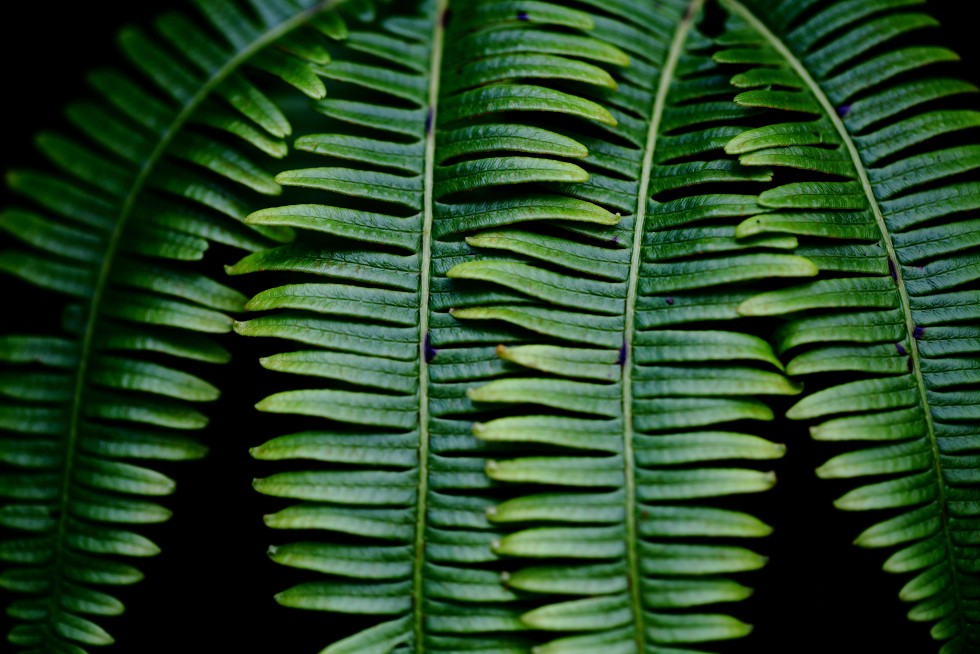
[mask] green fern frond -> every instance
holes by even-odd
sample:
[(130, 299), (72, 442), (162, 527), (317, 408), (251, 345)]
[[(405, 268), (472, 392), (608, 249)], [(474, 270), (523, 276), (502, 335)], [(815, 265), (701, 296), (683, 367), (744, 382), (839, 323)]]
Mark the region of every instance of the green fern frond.
[[(427, 0), (387, 16), (372, 31), (352, 32), (333, 63), (317, 71), (327, 79), (331, 95), (314, 106), (337, 132), (302, 136), (296, 146), (320, 156), (330, 166), (286, 171), (276, 178), (285, 186), (306, 188), (311, 202), (254, 212), (248, 223), (300, 229), (297, 243), (250, 255), (229, 270), (234, 275), (266, 270), (287, 272), (294, 281), (254, 296), (247, 308), (269, 313), (235, 325), (240, 334), (283, 338), (305, 347), (262, 359), (265, 368), (305, 376), (302, 389), (280, 392), (258, 403), (259, 410), (310, 417), (310, 430), (281, 436), (252, 450), (257, 459), (320, 461), (319, 470), (277, 473), (254, 483), (261, 493), (303, 501), (266, 518), (274, 529), (321, 529), (330, 543), (304, 542), (274, 546), (269, 555), (280, 564), (321, 572), (325, 576), (283, 591), (276, 599), (287, 606), (379, 617), (384, 621), (327, 647), (325, 652), (462, 651), (526, 652), (531, 644), (508, 634), (525, 629), (515, 605), (523, 594), (501, 586), (490, 542), (499, 537), (485, 515), (493, 500), (493, 485), (483, 474), (487, 449), (470, 436), (474, 415), (480, 411), (465, 395), (472, 386), (514, 370), (495, 355), (495, 345), (519, 338), (506, 328), (464, 329), (448, 313), (500, 300), (537, 310), (516, 295), (446, 277), (456, 263), (480, 260), (462, 237), (500, 227), (521, 228), (544, 220), (613, 225), (618, 217), (590, 202), (540, 190), (538, 184), (581, 182), (589, 177), (577, 162), (588, 152), (581, 144), (546, 127), (549, 122), (616, 125), (603, 106), (555, 87), (570, 82), (613, 87), (612, 77), (596, 64), (626, 64), (628, 58), (618, 49), (582, 33), (594, 27), (589, 15), (551, 3)], [(520, 265), (504, 256), (485, 260), (503, 271)], [(350, 544), (337, 544), (337, 533), (355, 538)]]
[(863, 547), (900, 547), (884, 565), (887, 571), (916, 574), (901, 590), (912, 620), (933, 622), (932, 637), (946, 641), (942, 653), (972, 652), (980, 642), (978, 619), (978, 469), (977, 354), (980, 349), (980, 298), (974, 284), (980, 276), (976, 222), (969, 212), (980, 207), (980, 184), (965, 174), (980, 168), (980, 150), (974, 145), (936, 146), (930, 141), (977, 124), (979, 113), (947, 108), (952, 97), (977, 91), (971, 85), (933, 73), (937, 64), (957, 58), (945, 48), (890, 44), (891, 40), (936, 23), (930, 18), (906, 7), (911, 2), (807, 3), (812, 14), (803, 24), (797, 19), (801, 3), (724, 0), (736, 17), (732, 47), (716, 59), (748, 67), (733, 80), (744, 91), (735, 98), (741, 106), (768, 107), (802, 116), (803, 122), (781, 122), (787, 114), (774, 112), (765, 126), (739, 136), (726, 147), (746, 166), (780, 166), (804, 169), (809, 179), (762, 193), (759, 201), (773, 211), (739, 225), (739, 236), (794, 234), (802, 240), (797, 252), (815, 262), (821, 271), (815, 282), (755, 297), (739, 306), (742, 315), (787, 317), (775, 340), (792, 376), (838, 373), (837, 382), (803, 398), (787, 413), (791, 418), (818, 421), (810, 430), (818, 441), (855, 441), (855, 450), (834, 457), (817, 471), (824, 478), (871, 478), (870, 482), (844, 495), (835, 504), (843, 510), (896, 509), (855, 540)]
[(519, 529), (495, 543), (495, 551), (513, 561), (504, 581), (510, 590), (538, 595), (540, 605), (522, 615), (523, 624), (555, 638), (534, 652), (691, 652), (684, 646), (745, 636), (752, 627), (719, 611), (717, 606), (745, 599), (752, 591), (728, 576), (762, 567), (765, 558), (731, 540), (764, 536), (771, 528), (748, 514), (709, 506), (717, 498), (766, 490), (775, 483), (772, 473), (749, 468), (747, 463), (780, 458), (784, 448), (757, 436), (753, 421), (770, 421), (774, 413), (760, 397), (797, 394), (801, 387), (783, 377), (782, 367), (767, 342), (739, 327), (737, 306), (757, 294), (764, 279), (812, 277), (815, 266), (792, 252), (797, 239), (779, 235), (737, 240), (734, 228), (745, 218), (767, 213), (756, 197), (735, 191), (760, 187), (772, 178), (767, 170), (743, 166), (721, 149), (757, 111), (732, 104), (729, 77), (711, 58), (713, 43), (695, 27), (704, 3), (675, 1), (644, 9), (629, 3), (594, 3), (595, 34), (628, 51), (634, 65), (617, 73), (618, 89), (605, 95), (618, 124), (600, 136), (579, 138), (591, 151), (583, 163), (591, 175), (587, 183), (560, 186), (566, 193), (606, 205), (625, 216), (616, 228), (578, 229), (572, 237), (492, 233), (466, 239), (472, 246), (511, 251), (526, 261), (505, 271), (493, 260), (459, 264), (449, 276), (486, 280), (548, 301), (547, 319), (501, 304), (453, 312), (458, 319), (505, 319), (535, 333), (540, 345), (499, 348), (501, 358), (529, 369), (530, 376), (495, 380), (469, 392), (478, 403), (509, 403), (522, 411), (476, 425), (475, 434), (486, 442), (543, 446), (545, 455), (490, 461), (486, 472), (494, 480), (548, 488), (549, 492), (518, 497), (492, 509), (492, 522)]
[(208, 418), (191, 404), (215, 400), (219, 389), (181, 367), (226, 361), (230, 354), (207, 336), (231, 330), (229, 313), (243, 310), (244, 295), (195, 271), (188, 263), (202, 259), (211, 241), (252, 251), (291, 237), (289, 230), (245, 226), (240, 222), (262, 196), (282, 192), (262, 159), (284, 156), (290, 127), (280, 107), (252, 80), (254, 69), (271, 75), (316, 98), (324, 91), (312, 63), (326, 61), (322, 35), (336, 36), (343, 23), (323, 12), (331, 3), (255, 0), (243, 8), (234, 3), (200, 0), (196, 3), (209, 28), (176, 13), (158, 19), (152, 35), (134, 28), (122, 31), (118, 41), (137, 74), (98, 70), (89, 77), (97, 98), (69, 106), (67, 114), (79, 134), (41, 133), (36, 143), (57, 171), (14, 171), (7, 184), (27, 202), (0, 214), (0, 228), (24, 244), (0, 254), (0, 270), (40, 287), (66, 295), (62, 335), (7, 335), (0, 338), (0, 459), (6, 466), (0, 478), (0, 525), (24, 534), (0, 544), (1, 587), (29, 596), (12, 602), (7, 612), (19, 621), (7, 638), (26, 652), (80, 653), (86, 646), (112, 643), (112, 638), (94, 619), (123, 612), (122, 603), (96, 587), (135, 583), (142, 573), (116, 558), (156, 555), (157, 545), (131, 530), (133, 526), (165, 521), (171, 513), (151, 499), (172, 493), (173, 480), (145, 466), (148, 461), (200, 458), (206, 448), (184, 434), (205, 427)]

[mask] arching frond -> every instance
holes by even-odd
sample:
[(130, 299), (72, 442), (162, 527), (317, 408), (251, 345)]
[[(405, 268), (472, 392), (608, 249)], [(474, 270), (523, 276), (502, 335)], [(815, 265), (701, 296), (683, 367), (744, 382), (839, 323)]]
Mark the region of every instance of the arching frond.
[[(501, 585), (491, 542), (499, 536), (485, 515), (493, 501), (493, 483), (483, 475), (487, 448), (471, 437), (473, 416), (481, 409), (466, 397), (467, 389), (515, 369), (495, 355), (495, 345), (520, 338), (508, 328), (464, 329), (448, 312), (503, 299), (528, 312), (541, 310), (513, 294), (447, 278), (447, 271), (458, 263), (480, 259), (462, 237), (504, 227), (520, 228), (542, 221), (611, 225), (618, 217), (592, 203), (540, 189), (537, 184), (581, 182), (589, 177), (579, 164), (587, 148), (547, 127), (549, 122), (614, 126), (616, 121), (601, 105), (555, 87), (571, 81), (612, 88), (614, 81), (600, 66), (628, 62), (621, 50), (584, 34), (594, 26), (588, 14), (543, 2), (478, 3), (428, 0), (398, 7), (369, 31), (352, 31), (332, 65), (321, 70), (331, 93), (314, 108), (330, 119), (327, 133), (303, 135), (296, 146), (321, 156), (325, 166), (287, 171), (276, 177), (282, 185), (307, 188), (310, 202), (260, 211), (248, 217), (251, 224), (300, 229), (296, 243), (250, 255), (230, 269), (233, 274), (282, 270), (291, 282), (257, 294), (247, 308), (267, 313), (235, 325), (240, 334), (283, 338), (297, 345), (261, 361), (265, 368), (303, 376), (298, 389), (276, 393), (258, 404), (260, 410), (309, 417), (309, 430), (280, 436), (252, 450), (259, 459), (316, 461), (311, 470), (283, 472), (255, 481), (259, 492), (302, 501), (266, 518), (273, 528), (321, 530), (328, 541), (275, 545), (269, 552), (276, 562), (321, 573), (317, 579), (283, 591), (276, 599), (287, 606), (379, 617), (376, 625), (326, 647), (325, 652), (458, 651), (528, 652), (531, 643), (520, 637), (520, 592)], [(486, 260), (500, 270), (520, 270), (523, 265), (506, 256)]]
[(730, 576), (761, 567), (766, 560), (738, 541), (768, 534), (771, 528), (748, 514), (711, 506), (717, 498), (769, 489), (775, 477), (749, 463), (781, 457), (783, 448), (757, 436), (758, 423), (774, 417), (763, 397), (799, 393), (799, 386), (787, 381), (769, 344), (740, 325), (737, 306), (759, 292), (761, 280), (812, 276), (815, 266), (790, 252), (798, 243), (789, 236), (736, 239), (735, 228), (744, 218), (766, 213), (756, 196), (744, 193), (770, 181), (769, 171), (743, 166), (721, 149), (755, 111), (733, 105), (729, 77), (710, 59), (714, 44), (697, 29), (703, 3), (674, 1), (653, 5), (594, 3), (595, 34), (628, 51), (633, 65), (616, 74), (620, 89), (606, 95), (618, 124), (601, 134), (580, 137), (591, 153), (583, 162), (591, 177), (587, 183), (561, 186), (566, 193), (598, 202), (625, 216), (614, 228), (578, 228), (559, 236), (496, 231), (466, 239), (473, 247), (509, 251), (525, 262), (504, 270), (494, 260), (459, 264), (449, 275), (492, 282), (549, 302), (547, 312), (532, 313), (500, 303), (452, 312), (461, 320), (505, 320), (527, 329), (539, 345), (499, 348), (500, 357), (527, 369), (525, 376), (495, 380), (469, 392), (477, 403), (511, 404), (516, 413), (477, 424), (475, 434), (486, 442), (533, 446), (542, 454), (489, 462), (486, 473), (495, 480), (522, 484), (526, 494), (495, 507), (490, 520), (513, 531), (494, 545), (496, 552), (514, 561), (504, 580), (510, 590), (535, 594), (540, 604), (520, 617), (525, 625), (551, 635), (535, 652), (689, 652), (687, 645), (743, 637), (752, 628), (718, 608), (752, 593)]
[(288, 229), (248, 227), (240, 222), (261, 196), (282, 192), (263, 160), (284, 156), (290, 127), (283, 113), (254, 79), (256, 70), (273, 76), (316, 98), (325, 91), (312, 66), (326, 61), (325, 38), (342, 36), (343, 23), (334, 15), (320, 13), (333, 3), (257, 0), (247, 4), (198, 0), (203, 20), (172, 13), (159, 18), (151, 33), (131, 27), (118, 38), (133, 72), (97, 71), (89, 77), (96, 98), (71, 105), (67, 112), (77, 134), (42, 133), (36, 141), (55, 171), (13, 171), (7, 182), (24, 203), (0, 213), (0, 228), (22, 243), (0, 254), (0, 269), (35, 285), (68, 296), (61, 335), (16, 335), (17, 322), (6, 320), (0, 341), (0, 460), (6, 466), (0, 478), (0, 525), (21, 532), (0, 545), (3, 588), (28, 595), (11, 603), (7, 612), (19, 621), (7, 638), (22, 651), (68, 654), (113, 641), (95, 619), (123, 612), (122, 604), (100, 588), (137, 582), (142, 573), (117, 558), (156, 555), (156, 545), (131, 529), (136, 525), (166, 521), (170, 512), (155, 501), (174, 490), (171, 479), (145, 466), (147, 461), (202, 457), (205, 447), (185, 434), (204, 427), (208, 419), (192, 404), (216, 399), (219, 388), (184, 370), (198, 362), (224, 362), (230, 355), (207, 336), (231, 330), (230, 312), (242, 310), (246, 297), (197, 271), (191, 263), (202, 258), (211, 241), (253, 251), (292, 237)]
[(715, 58), (747, 67), (732, 80), (745, 91), (735, 98), (741, 106), (775, 108), (766, 125), (736, 138), (727, 147), (746, 166), (781, 166), (806, 170), (806, 180), (767, 191), (759, 199), (772, 212), (739, 225), (739, 236), (791, 234), (802, 238), (797, 252), (815, 262), (822, 272), (812, 283), (759, 296), (740, 305), (742, 315), (787, 317), (775, 340), (792, 376), (836, 374), (834, 383), (801, 399), (788, 413), (793, 418), (817, 422), (810, 430), (816, 440), (854, 442), (854, 449), (829, 460), (817, 472), (824, 478), (871, 478), (835, 502), (843, 510), (895, 510), (857, 537), (858, 546), (899, 548), (885, 563), (885, 570), (915, 574), (900, 593), (912, 605), (909, 618), (933, 623), (932, 636), (947, 641), (943, 653), (972, 652), (980, 644), (978, 555), (978, 430), (976, 356), (980, 352), (977, 230), (972, 211), (980, 207), (980, 183), (967, 173), (980, 167), (980, 149), (975, 145), (946, 143), (939, 138), (978, 124), (979, 113), (949, 108), (951, 98), (977, 89), (941, 73), (937, 65), (957, 58), (945, 48), (891, 43), (900, 37), (936, 23), (904, 2), (725, 1), (736, 17), (732, 47)]

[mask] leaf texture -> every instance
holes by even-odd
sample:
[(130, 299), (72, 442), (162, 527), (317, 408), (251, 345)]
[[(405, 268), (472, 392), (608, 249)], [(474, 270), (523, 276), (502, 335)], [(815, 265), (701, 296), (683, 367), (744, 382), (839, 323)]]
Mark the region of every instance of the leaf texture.
[[(822, 269), (815, 282), (754, 297), (738, 307), (742, 315), (786, 317), (775, 339), (791, 376), (846, 373), (848, 378), (807, 394), (787, 414), (792, 418), (815, 421), (810, 433), (820, 441), (854, 442), (853, 450), (838, 455), (817, 469), (822, 478), (870, 478), (835, 502), (841, 510), (893, 510), (855, 539), (858, 546), (898, 548), (884, 565), (887, 571), (915, 574), (900, 592), (912, 620), (928, 622), (944, 653), (972, 652), (978, 646), (976, 540), (977, 421), (974, 364), (977, 353), (977, 245), (970, 212), (977, 208), (977, 182), (967, 174), (980, 166), (976, 145), (934, 145), (939, 136), (955, 134), (975, 118), (974, 112), (947, 109), (954, 97), (977, 89), (939, 74), (939, 65), (956, 57), (944, 49), (891, 42), (935, 23), (906, 2), (889, 1), (861, 3), (725, 2), (733, 11), (738, 42), (716, 59), (745, 66), (732, 82), (744, 91), (735, 98), (740, 105), (772, 108), (764, 126), (739, 136), (726, 147), (745, 164), (799, 168), (808, 180), (761, 194), (760, 201), (776, 210), (738, 226), (740, 237), (787, 234), (800, 238), (798, 251)], [(801, 21), (803, 5), (811, 5), (812, 17)]]
[[(269, 527), (303, 534), (268, 549), (271, 558), (311, 579), (277, 595), (283, 605), (366, 618), (369, 627), (326, 647), (322, 654), (414, 652), (692, 654), (751, 632), (734, 605), (752, 595), (742, 576), (767, 562), (744, 543), (772, 529), (725, 499), (770, 489), (783, 446), (759, 437), (780, 396), (802, 395), (788, 416), (808, 423), (815, 439), (853, 446), (818, 468), (820, 477), (863, 480), (836, 503), (843, 510), (886, 510), (855, 542), (894, 549), (884, 568), (912, 576), (901, 592), (911, 619), (929, 623), (945, 654), (969, 653), (978, 647), (977, 512), (977, 146), (961, 140), (980, 120), (956, 101), (978, 89), (945, 74), (955, 54), (916, 40), (937, 23), (918, 10), (924, 0), (552, 0), (417, 0), (379, 5), (369, 0), (193, 0), (203, 19), (167, 14), (149, 32), (127, 29), (118, 39), (138, 76), (101, 70), (90, 77), (98, 98), (67, 111), (80, 135), (42, 133), (37, 143), (59, 172), (14, 171), (8, 183), (26, 202), (0, 213), (0, 229), (22, 243), (0, 255), (0, 270), (69, 298), (60, 334), (0, 335), (0, 526), (18, 535), (0, 543), (0, 588), (26, 595), (7, 610), (18, 623), (8, 639), (24, 653), (78, 653), (113, 640), (97, 622), (124, 609), (103, 587), (136, 583), (142, 573), (122, 561), (158, 552), (133, 526), (166, 521), (173, 482), (143, 461), (199, 458), (206, 448), (184, 434), (208, 424), (195, 405), (219, 394), (197, 371), (230, 356), (208, 336), (228, 331), (277, 339), (260, 365), (280, 374), (258, 409), (302, 426), (251, 450), (281, 470), (254, 482), (260, 493), (299, 501), (265, 518)], [(232, 275), (265, 272), (266, 289), (246, 303), (254, 318), (232, 322), (247, 298), (196, 271), (211, 242), (252, 252), (229, 270)], [(699, 31), (703, 8), (729, 16), (715, 39)]]

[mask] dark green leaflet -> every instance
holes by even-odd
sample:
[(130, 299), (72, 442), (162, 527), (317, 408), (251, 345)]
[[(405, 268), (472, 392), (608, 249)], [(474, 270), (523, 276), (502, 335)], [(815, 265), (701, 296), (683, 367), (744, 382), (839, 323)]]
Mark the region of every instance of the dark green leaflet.
[(481, 647), (501, 652), (527, 652), (531, 642), (509, 633), (522, 631), (518, 593), (501, 585), (491, 542), (500, 536), (485, 514), (493, 502), (493, 483), (483, 474), (488, 447), (471, 437), (473, 415), (480, 410), (465, 394), (477, 384), (516, 370), (495, 355), (495, 345), (520, 338), (507, 327), (468, 329), (448, 314), (505, 298), (530, 311), (535, 305), (487, 285), (449, 279), (446, 272), (458, 263), (484, 260), (503, 269), (516, 265), (510, 256), (478, 257), (462, 237), (505, 226), (516, 228), (546, 220), (609, 225), (618, 219), (592, 203), (540, 189), (538, 183), (581, 182), (588, 177), (577, 161), (587, 152), (580, 144), (543, 126), (554, 120), (611, 125), (615, 121), (601, 105), (555, 89), (566, 79), (612, 86), (612, 78), (594, 63), (626, 63), (620, 50), (582, 34), (593, 27), (589, 15), (546, 3), (441, 2), (413, 3), (416, 13), (402, 6), (369, 31), (352, 31), (336, 60), (320, 70), (331, 91), (316, 107), (330, 132), (303, 136), (296, 145), (323, 156), (329, 166), (289, 171), (276, 177), (284, 185), (312, 188), (314, 204), (291, 205), (254, 213), (249, 223), (300, 228), (296, 243), (251, 255), (230, 269), (233, 275), (271, 269), (294, 273), (296, 281), (258, 294), (248, 308), (269, 312), (236, 325), (239, 334), (279, 337), (300, 344), (262, 361), (267, 368), (305, 376), (302, 389), (277, 393), (258, 404), (261, 410), (309, 417), (310, 430), (278, 437), (252, 451), (259, 459), (319, 461), (313, 471), (277, 473), (256, 482), (259, 492), (303, 501), (266, 518), (274, 529), (321, 529), (324, 541), (276, 545), (270, 554), (277, 562), (323, 574), (278, 595), (280, 603), (303, 608), (379, 616), (379, 624), (327, 647), (326, 652), (450, 652)]
[[(194, 21), (173, 13), (158, 20), (153, 36), (132, 28), (122, 33), (120, 44), (142, 78), (102, 70), (90, 77), (97, 99), (69, 106), (68, 115), (81, 135), (41, 134), (37, 143), (59, 172), (15, 171), (7, 183), (27, 201), (0, 214), (0, 228), (24, 244), (0, 255), (0, 270), (70, 297), (63, 319), (64, 336), (6, 335), (0, 338), (0, 461), (7, 465), (0, 479), (0, 525), (22, 533), (0, 544), (1, 586), (29, 596), (12, 602), (7, 612), (19, 622), (8, 639), (25, 652), (78, 653), (113, 640), (92, 618), (122, 613), (122, 603), (94, 586), (132, 584), (143, 575), (115, 556), (146, 557), (157, 553), (157, 546), (128, 526), (165, 521), (170, 511), (149, 500), (173, 491), (172, 480), (142, 465), (142, 461), (199, 458), (206, 449), (184, 432), (203, 428), (208, 419), (190, 404), (216, 399), (218, 388), (181, 369), (181, 361), (224, 362), (230, 355), (206, 336), (231, 330), (230, 312), (242, 310), (245, 296), (192, 270), (185, 262), (200, 260), (211, 241), (255, 251), (290, 236), (286, 230), (245, 227), (238, 223), (261, 196), (279, 194), (280, 188), (257, 158), (283, 157), (289, 126), (279, 108), (251, 81), (246, 65), (278, 77), (315, 97), (324, 91), (309, 64), (323, 58), (322, 37), (344, 26), (338, 19), (316, 16), (333, 3), (254, 0), (247, 9), (231, 2), (197, 1), (204, 18)], [(294, 31), (312, 21), (314, 29)]]
[[(978, 124), (978, 112), (947, 108), (949, 100), (977, 89), (934, 72), (939, 63), (956, 59), (946, 48), (891, 44), (892, 40), (935, 23), (904, 0), (881, 0), (863, 3), (726, 2), (734, 14), (732, 48), (717, 59), (749, 66), (733, 80), (743, 91), (735, 101), (744, 106), (773, 107), (769, 124), (740, 136), (727, 147), (746, 165), (786, 166), (810, 171), (813, 180), (771, 190), (759, 199), (774, 212), (739, 225), (739, 235), (795, 234), (802, 240), (798, 252), (816, 262), (822, 273), (813, 283), (756, 297), (739, 308), (743, 314), (787, 316), (787, 323), (775, 334), (790, 375), (846, 372), (851, 381), (809, 394), (788, 412), (791, 418), (820, 421), (810, 429), (817, 440), (856, 442), (853, 450), (835, 457), (817, 471), (823, 478), (874, 478), (836, 501), (843, 510), (898, 509), (860, 535), (856, 544), (867, 547), (901, 547), (886, 561), (885, 570), (916, 574), (901, 590), (901, 598), (913, 604), (909, 618), (933, 623), (932, 637), (946, 641), (942, 653), (973, 652), (980, 643), (980, 584), (976, 533), (980, 533), (977, 450), (980, 446), (976, 355), (980, 351), (977, 228), (969, 212), (980, 207), (980, 183), (966, 173), (980, 168), (980, 149), (975, 145), (935, 146), (932, 140)], [(804, 24), (798, 20), (805, 4), (819, 8)], [(804, 121), (783, 123), (789, 110)]]

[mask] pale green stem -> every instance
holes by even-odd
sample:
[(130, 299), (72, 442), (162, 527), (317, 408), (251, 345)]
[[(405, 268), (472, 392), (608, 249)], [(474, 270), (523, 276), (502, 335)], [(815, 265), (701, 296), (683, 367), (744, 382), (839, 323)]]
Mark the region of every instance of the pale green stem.
[(649, 201), (649, 188), (657, 142), (667, 99), (676, 69), (695, 18), (699, 15), (705, 0), (692, 0), (676, 31), (665, 63), (662, 69), (651, 118), (641, 172), (637, 209), (635, 215), (630, 270), (626, 300), (623, 354), (622, 361), (623, 370), (622, 381), (626, 510), (626, 538), (627, 568), (637, 654), (644, 654), (646, 638), (638, 546), (639, 538), (637, 526), (636, 477), (634, 450), (632, 374), (635, 325), (634, 315), (637, 301), (645, 220)]
[(430, 452), (429, 433), (429, 372), (428, 368), (430, 291), (431, 279), (432, 235), (434, 204), (435, 164), (437, 111), (444, 40), (443, 18), (447, 10), (448, 0), (438, 0), (434, 18), (426, 129), (425, 159), (421, 266), (419, 290), (420, 295), (419, 366), (419, 432), (418, 467), (419, 475), (417, 509), (415, 533), (412, 594), (414, 614), (415, 652), (424, 652), (424, 600), (423, 596), (428, 489), (428, 461)]

